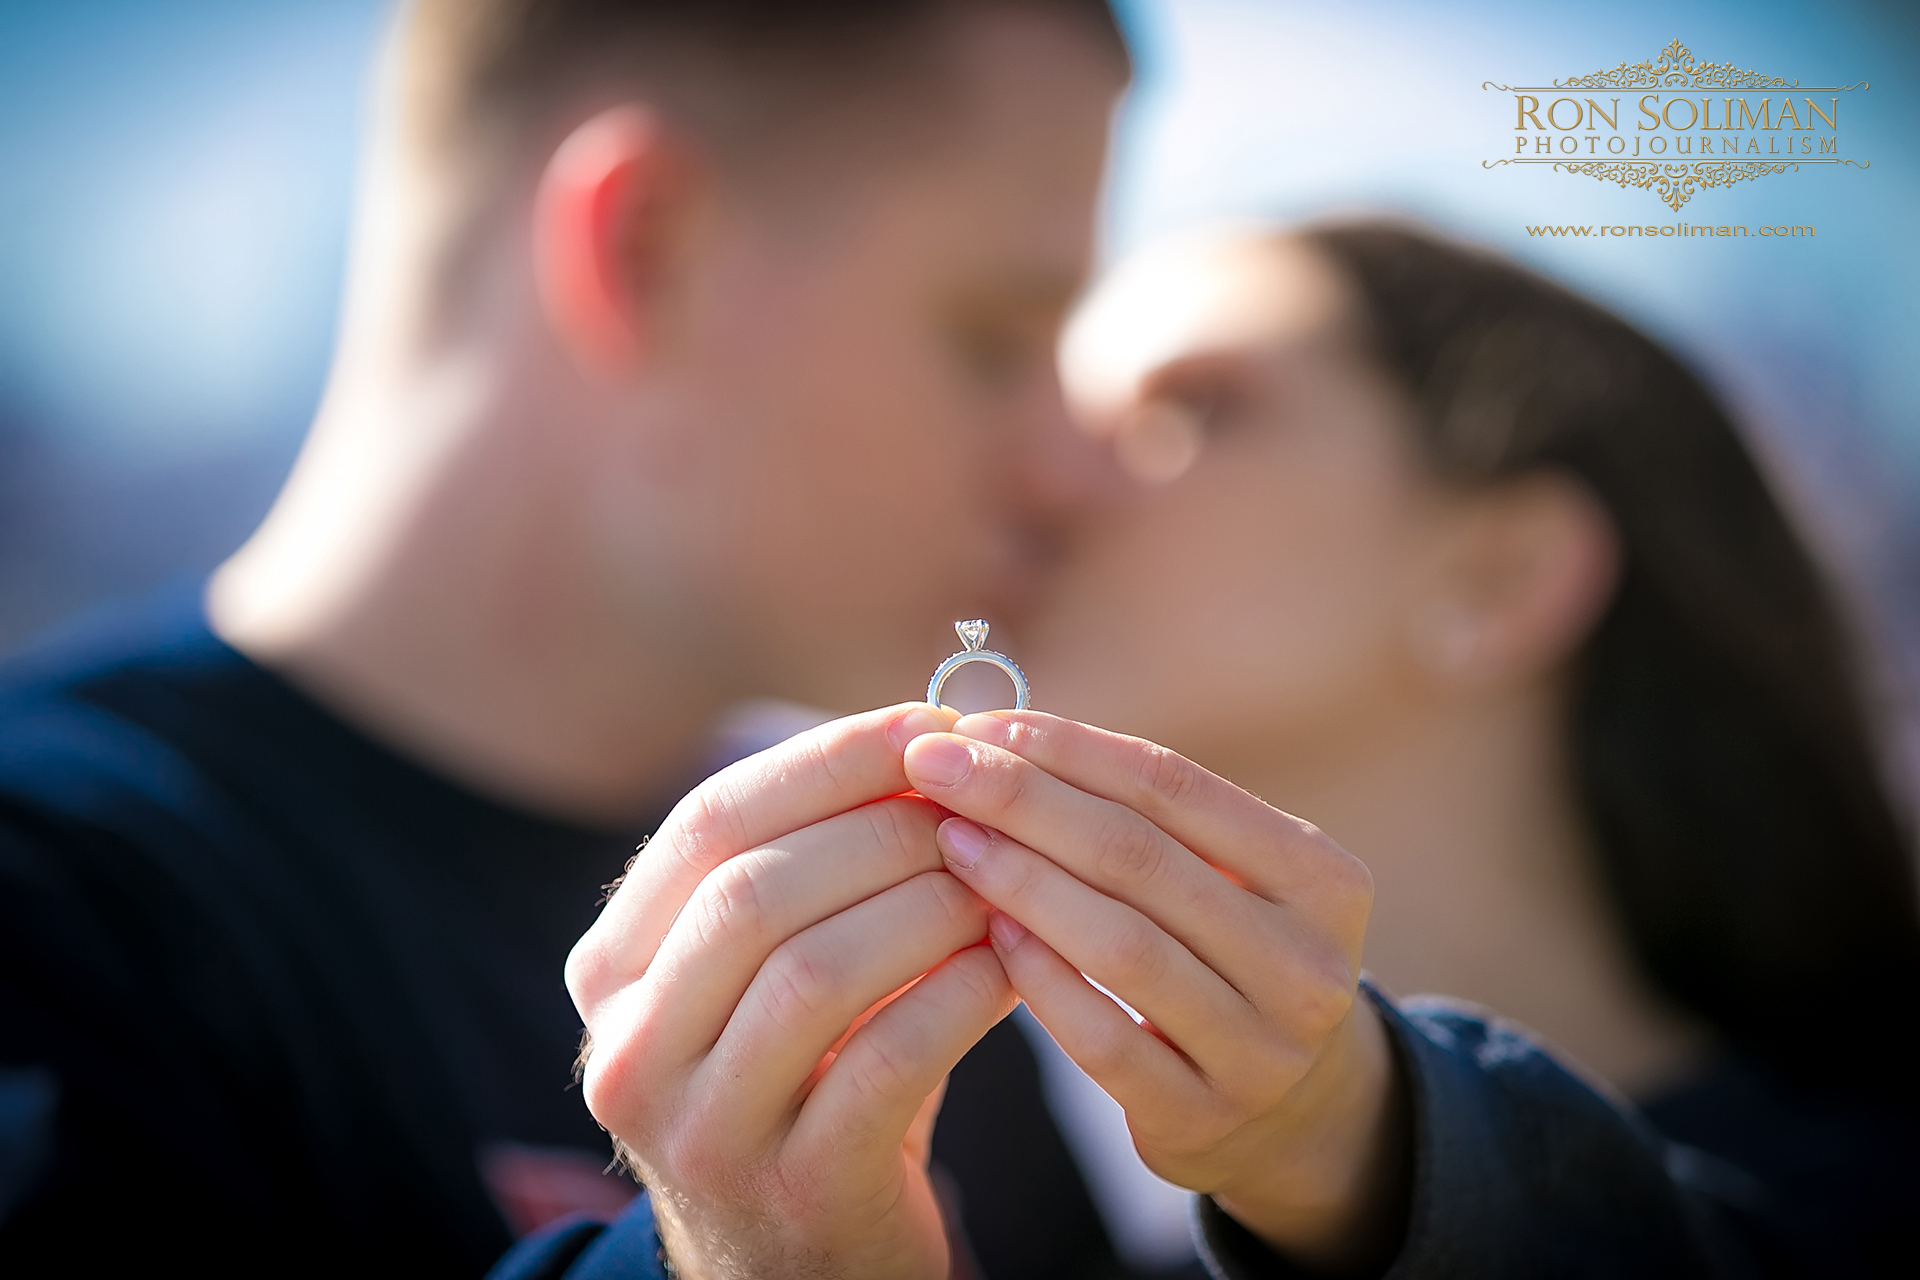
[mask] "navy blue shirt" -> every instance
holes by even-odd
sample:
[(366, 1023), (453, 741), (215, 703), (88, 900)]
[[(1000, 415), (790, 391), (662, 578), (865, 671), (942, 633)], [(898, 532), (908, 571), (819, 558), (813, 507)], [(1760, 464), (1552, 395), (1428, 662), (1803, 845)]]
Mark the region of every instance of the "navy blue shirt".
[(217, 640), (204, 625), (197, 591), (179, 591), (103, 618), (9, 666), (0, 678), (0, 1063), (17, 1080), (51, 1082), (51, 1127), (0, 1215), (0, 1274), (30, 1259), (66, 1256), (93, 1268), (170, 1257), (199, 1261), (203, 1271), (360, 1271), (370, 1259), (420, 1275), (480, 1275), (513, 1239), (482, 1165), (531, 1153), (572, 1161), (591, 1178), (612, 1154), (570, 1080), (580, 1024), (562, 985), (562, 962), (644, 830), (593, 830), (492, 803), (383, 748)]

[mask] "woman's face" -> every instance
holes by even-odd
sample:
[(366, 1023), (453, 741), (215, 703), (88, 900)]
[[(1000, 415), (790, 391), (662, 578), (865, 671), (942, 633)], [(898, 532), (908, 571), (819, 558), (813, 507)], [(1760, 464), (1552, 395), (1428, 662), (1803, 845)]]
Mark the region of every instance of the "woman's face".
[(1410, 641), (1426, 546), (1445, 497), (1420, 471), (1399, 397), (1359, 350), (1349, 288), (1328, 264), (1296, 241), (1249, 237), (1166, 250), (1122, 267), (1093, 297), (1068, 334), (1062, 356), (1069, 390), (1089, 430), (1108, 436), (1134, 482), (1127, 497), (1091, 523), (1076, 543), (1060, 588), (1021, 646), (1042, 708), (1148, 738), (1220, 767), (1302, 751), (1325, 755), (1381, 728), (1420, 686)]

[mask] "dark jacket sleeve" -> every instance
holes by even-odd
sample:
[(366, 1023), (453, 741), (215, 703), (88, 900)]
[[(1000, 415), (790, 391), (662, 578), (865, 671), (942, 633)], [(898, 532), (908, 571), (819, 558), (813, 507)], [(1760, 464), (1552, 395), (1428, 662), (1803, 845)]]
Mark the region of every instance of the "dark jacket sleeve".
[[(1403, 1247), (1384, 1275), (1389, 1280), (1427, 1280), (1431, 1277), (1736, 1277), (1751, 1274), (1747, 1261), (1704, 1203), (1674, 1176), (1666, 1144), (1641, 1118), (1562, 1066), (1518, 1029), (1469, 1006), (1427, 997), (1398, 1006), (1368, 986), (1387, 1026), (1411, 1094), (1414, 1132), (1412, 1196)], [(1218, 1280), (1260, 1280), (1303, 1275), (1204, 1198), (1195, 1217), (1197, 1243), (1207, 1267)]]
[(498, 1262), (486, 1280), (604, 1280), (667, 1280), (650, 1201), (643, 1193), (609, 1225), (583, 1218), (564, 1219), (522, 1240)]

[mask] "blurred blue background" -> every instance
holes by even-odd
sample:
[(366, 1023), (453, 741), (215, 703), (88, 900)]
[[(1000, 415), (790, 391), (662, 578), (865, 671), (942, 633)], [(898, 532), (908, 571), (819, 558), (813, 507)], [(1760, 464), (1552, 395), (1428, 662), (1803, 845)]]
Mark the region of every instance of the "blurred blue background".
[(0, 648), (91, 602), (217, 563), (263, 514), (292, 458), (323, 381), (341, 271), (363, 78), (386, 8), (369, 0), (171, 0), (165, 4), (78, 0), (7, 0), (0, 4)]
[[(1344, 206), (1404, 210), (1505, 249), (1602, 299), (1688, 353), (1731, 401), (1867, 610), (1889, 660), (1884, 693), (1913, 732), (1920, 659), (1920, 267), (1916, 65), (1920, 60), (1920, 6), (1883, 0), (1812, 4), (1628, 0), (1608, 6), (1365, 0), (1337, 5), (1267, 0), (1124, 0), (1142, 77), (1122, 124), (1105, 230), (1110, 253), (1195, 220), (1227, 215), (1301, 216)], [(318, 397), (329, 352), (367, 65), (388, 10), (383, 0), (6, 1), (0, 8), (0, 650), (96, 600), (211, 567), (237, 544), (268, 506)], [(1650, 194), (1544, 169), (1481, 168), (1511, 147), (1511, 98), (1480, 83), (1536, 84), (1654, 56), (1676, 38), (1701, 58), (1813, 84), (1872, 83), (1843, 99), (1842, 153), (1871, 161), (1871, 169), (1814, 168), (1700, 193), (1677, 217)], [(1525, 224), (1677, 221), (1815, 224), (1815, 240), (1536, 240)]]

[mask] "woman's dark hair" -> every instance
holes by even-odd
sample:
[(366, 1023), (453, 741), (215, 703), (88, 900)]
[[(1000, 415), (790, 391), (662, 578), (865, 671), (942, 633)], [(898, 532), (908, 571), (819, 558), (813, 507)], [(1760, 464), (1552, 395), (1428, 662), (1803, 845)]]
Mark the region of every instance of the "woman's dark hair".
[(1480, 485), (1546, 467), (1577, 478), (1609, 512), (1624, 551), (1618, 591), (1581, 652), (1570, 722), (1576, 783), (1630, 947), (1656, 985), (1739, 1047), (1802, 1079), (1884, 1085), (1912, 1070), (1889, 1037), (1911, 1037), (1914, 983), (1920, 980), (1920, 907), (1906, 833), (1885, 788), (1851, 636), (1834, 594), (1719, 403), (1669, 352), (1613, 315), (1518, 266), (1398, 223), (1368, 221), (1311, 226), (1301, 236), (1352, 283), (1372, 355), (1412, 398), (1425, 457), (1443, 480)]

